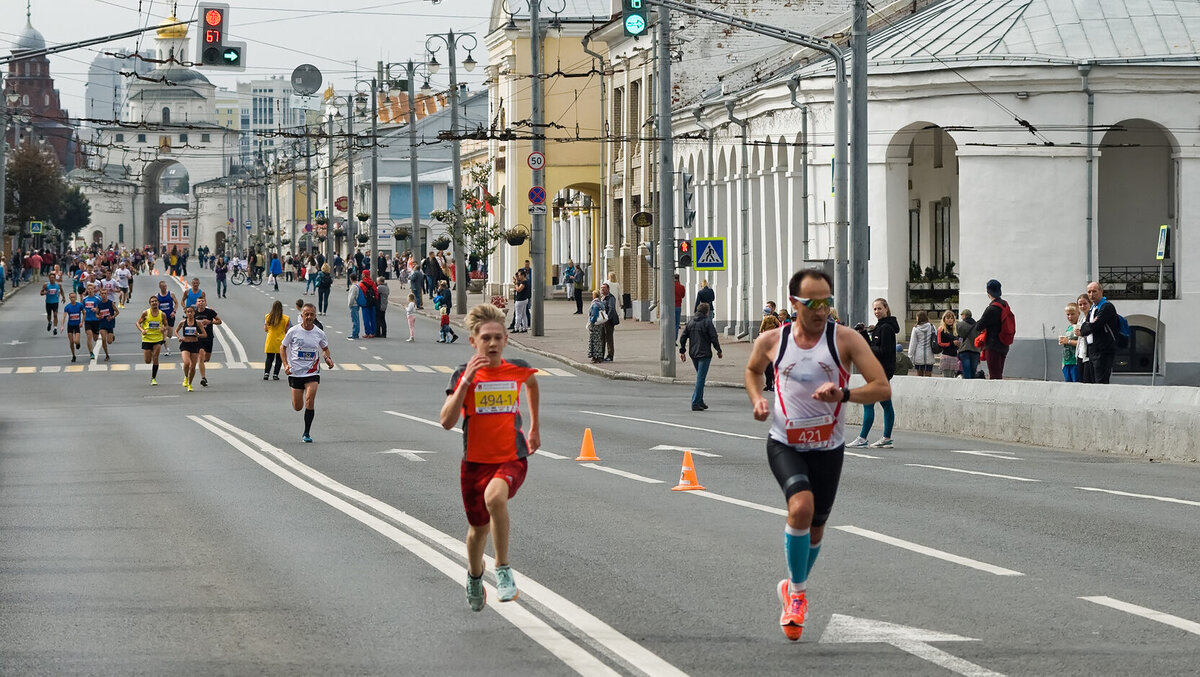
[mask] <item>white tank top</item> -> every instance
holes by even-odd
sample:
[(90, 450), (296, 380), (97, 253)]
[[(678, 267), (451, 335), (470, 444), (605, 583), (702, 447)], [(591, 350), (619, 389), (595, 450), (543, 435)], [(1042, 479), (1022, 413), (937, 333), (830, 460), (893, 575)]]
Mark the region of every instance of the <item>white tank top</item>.
[(837, 323), (828, 322), (823, 339), (811, 348), (803, 349), (797, 346), (792, 336), (792, 324), (785, 325), (781, 332), (779, 348), (773, 367), (775, 371), (775, 393), (772, 423), (769, 434), (771, 438), (801, 451), (835, 449), (844, 446), (844, 423), (841, 416), (843, 403), (831, 403), (812, 399), (812, 394), (824, 383), (831, 382), (844, 388), (849, 380), (849, 375), (840, 362), (835, 339)]

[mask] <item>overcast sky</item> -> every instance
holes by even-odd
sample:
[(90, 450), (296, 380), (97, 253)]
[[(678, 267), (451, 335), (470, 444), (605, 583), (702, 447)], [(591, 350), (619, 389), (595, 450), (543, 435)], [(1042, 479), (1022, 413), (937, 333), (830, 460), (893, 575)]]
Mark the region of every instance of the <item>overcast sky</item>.
[[(475, 32), (481, 46), (472, 56), (483, 65), (487, 55), (482, 46), (491, 7), (491, 0), (444, 0), (436, 6), (428, 0), (226, 0), (230, 8), (230, 39), (247, 41), (245, 73), (223, 74), (219, 70), (201, 69), (216, 86), (234, 88), (236, 81), (277, 75), (288, 77), (295, 67), (305, 62), (318, 66), (328, 83), (343, 91), (350, 88), (357, 60), (362, 76), (369, 78), (377, 61), (402, 61), (422, 55), (427, 32)], [(32, 25), (41, 32), (49, 46), (112, 34), (158, 23), (171, 14), (173, 3), (160, 0), (32, 0)], [(106, 47), (97, 45), (50, 56), (51, 70), (64, 105), (75, 118), (84, 116), (84, 92), (89, 63)], [(6, 56), (25, 25), (26, 0), (0, 0), (0, 48)], [(179, 0), (179, 19), (193, 19), (198, 0)], [(469, 79), (460, 67), (460, 78), (476, 84), (483, 78), (479, 67)], [(447, 87), (445, 67), (433, 83), (435, 89)], [(133, 48), (136, 39), (118, 41), (107, 48)], [(142, 38), (143, 49), (153, 45), (153, 30)], [(195, 51), (195, 25), (189, 31), (189, 50)], [(446, 63), (444, 49), (439, 61)]]

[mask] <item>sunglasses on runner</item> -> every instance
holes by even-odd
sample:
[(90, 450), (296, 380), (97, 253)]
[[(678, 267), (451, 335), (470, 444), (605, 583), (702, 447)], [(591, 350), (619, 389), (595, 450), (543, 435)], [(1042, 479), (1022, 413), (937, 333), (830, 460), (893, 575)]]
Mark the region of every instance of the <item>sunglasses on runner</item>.
[(790, 300), (803, 305), (811, 310), (818, 310), (832, 307), (835, 299), (832, 297), (809, 299), (789, 295)]

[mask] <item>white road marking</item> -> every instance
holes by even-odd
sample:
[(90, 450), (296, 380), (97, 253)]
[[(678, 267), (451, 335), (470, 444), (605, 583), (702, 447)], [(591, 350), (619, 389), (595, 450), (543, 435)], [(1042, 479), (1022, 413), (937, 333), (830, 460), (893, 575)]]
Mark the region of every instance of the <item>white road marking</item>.
[(949, 453), (963, 454), (980, 456), (1000, 459), (1005, 460), (1024, 460), (1024, 459), (1010, 455), (1014, 452), (1000, 451), (963, 450), (945, 450)]
[(0, 374), (11, 374), (14, 368), (10, 367), (0, 367)]
[(721, 455), (694, 448), (668, 445), (658, 445), (651, 448), (650, 451), (689, 451), (693, 454), (698, 456), (716, 458), (720, 458)]
[(861, 536), (945, 561), (962, 565), (999, 576), (1024, 576), (1022, 573), (953, 554), (869, 530), (847, 525), (831, 527), (835, 529)]
[(1042, 480), (1014, 476), (976, 471), (932, 465), (920, 464), (904, 464), (908, 467), (912, 467), (925, 468), (972, 475), (983, 476), (1005, 479), (1024, 482), (1040, 482)]
[(408, 365), (411, 370), (415, 372), (424, 373), (436, 373), (435, 370), (423, 365)]
[(776, 515), (787, 517), (787, 510), (755, 503), (714, 493), (706, 490), (694, 490), (692, 491), (680, 492), (690, 495), (707, 498)]
[(865, 454), (855, 452), (845, 451), (844, 450), (844, 454), (848, 456), (863, 458), (872, 459), (878, 459), (882, 458), (882, 457)]
[(425, 462), (425, 459), (418, 455), (420, 454), (432, 454), (437, 452), (431, 451), (414, 450), (402, 449), (392, 449), (390, 450), (380, 451), (379, 454), (387, 454), (398, 455), (411, 461)]
[[(461, 584), (466, 568), (417, 538), (337, 496), (333, 492), (378, 512), (464, 559), (466, 548), (464, 543), (403, 512), (388, 504), (339, 483), (253, 435), (212, 416), (189, 418), (218, 436), (266, 469), (298, 489), (350, 516), (405, 548), (444, 574), (457, 584)], [(523, 574), (519, 574), (520, 587), (525, 597), (540, 604), (586, 636), (644, 674), (685, 677), (685, 673), (578, 606)], [(530, 612), (519, 602), (488, 606), (578, 673), (584, 675), (615, 675), (619, 674), (560, 632)], [(233, 431), (260, 448), (261, 454), (226, 431)], [(305, 477), (328, 490), (324, 490), (300, 478)], [(495, 587), (485, 583), (495, 599)], [(491, 557), (485, 557), (485, 563), (495, 563)]]
[(663, 481), (612, 468), (597, 465), (593, 463), (582, 463), (580, 467), (590, 468), (637, 481), (649, 484), (661, 484)]
[(657, 421), (646, 419), (616, 415), (600, 412), (580, 410), (581, 413), (626, 420), (635, 421), (664, 426), (711, 433), (746, 439), (759, 440), (764, 440), (764, 437), (760, 437), (704, 428), (688, 425), (677, 424), (663, 421)]
[(1075, 487), (1076, 489), (1093, 492), (1098, 492), (1121, 496), (1149, 499), (1164, 502), (1195, 506), (1200, 506), (1200, 501), (1196, 501), (1166, 497), (1151, 495), (1133, 493), (1121, 491), (1089, 487)]
[[(384, 413), (422, 423), (443, 429), (442, 424), (439, 422), (389, 410), (385, 410)], [(462, 434), (461, 428), (456, 427), (449, 430)]]
[(383, 365), (372, 363), (364, 363), (363, 366), (366, 370), (373, 371), (381, 371), (385, 372), (389, 371), (387, 367)]
[(1200, 635), (1200, 623), (1162, 612), (1118, 600), (1105, 596), (1092, 596), (1078, 598), (1083, 600), (1135, 615), (1180, 629), (1193, 634)]
[(544, 456), (551, 459), (558, 460), (565, 460), (569, 458), (567, 456), (561, 455), (543, 450), (540, 449), (535, 452), (535, 455)]
[(994, 672), (929, 645), (928, 642), (973, 641), (977, 639), (874, 620), (834, 614), (820, 639), (820, 643), (887, 643), (915, 656), (966, 677), (1003, 677), (1002, 673)]
[(575, 375), (566, 370), (559, 368), (549, 368), (549, 367), (544, 370), (552, 374), (560, 376), (574, 377)]

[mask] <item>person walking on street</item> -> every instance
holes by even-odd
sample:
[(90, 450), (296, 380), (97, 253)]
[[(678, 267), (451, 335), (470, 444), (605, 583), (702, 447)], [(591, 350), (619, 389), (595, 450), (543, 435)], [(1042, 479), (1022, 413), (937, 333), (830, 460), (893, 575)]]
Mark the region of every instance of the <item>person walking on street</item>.
[(423, 297), (425, 294), (425, 276), (420, 266), (415, 266), (410, 270), (409, 279), (410, 289), (415, 299), (416, 307), (417, 311), (423, 309)]
[[(358, 340), (360, 333), (359, 302), (360, 290), (356, 284), (352, 284), (348, 289), (348, 305), (351, 322), (351, 335), (347, 340)], [(354, 279), (353, 271), (348, 274)]]
[(228, 266), (224, 259), (219, 257), (216, 262), (214, 269), (216, 284), (216, 291), (219, 298), (227, 298), (227, 277), (229, 270)]
[(723, 353), (721, 349), (716, 328), (709, 316), (710, 308), (705, 302), (696, 309), (696, 313), (685, 326), (679, 341), (681, 362), (690, 357), (696, 370), (696, 379), (691, 404), (692, 411), (702, 411), (708, 409), (708, 405), (704, 402), (704, 388), (714, 349), (719, 359), (723, 359)]
[(611, 291), (610, 283), (606, 283), (601, 286), (601, 298), (603, 306), (601, 318), (603, 338), (603, 348), (604, 354), (603, 361), (609, 362), (613, 361), (615, 354), (615, 327), (620, 322), (616, 300)]
[(678, 339), (680, 328), (682, 304), (686, 294), (686, 290), (684, 286), (680, 281), (679, 274), (674, 274), (674, 313), (676, 338)]
[(279, 277), (283, 275), (283, 267), (282, 262), (277, 254), (272, 254), (269, 271), (275, 292), (279, 290), (278, 281), (279, 283)]
[(604, 307), (599, 290), (594, 290), (592, 294), (592, 300), (589, 307), (587, 328), (588, 334), (587, 352), (589, 360), (593, 363), (599, 363), (603, 361), (604, 355), (604, 325), (599, 320), (599, 316)]
[[(772, 420), (766, 445), (769, 465), (784, 495), (787, 508), (783, 545), (788, 576), (775, 586), (782, 605), (780, 627), (790, 641), (800, 640), (808, 614), (807, 581), (822, 547), (824, 528), (831, 514), (844, 458), (844, 416), (848, 401), (866, 405), (891, 398), (890, 384), (870, 345), (856, 332), (829, 320), (833, 289), (829, 276), (819, 269), (799, 270), (789, 281), (789, 299), (798, 313), (797, 320), (781, 329), (771, 330), (756, 339), (743, 377), (756, 421)], [(768, 369), (776, 370), (776, 394), (769, 400), (763, 394), (763, 372)], [(856, 369), (866, 381), (865, 386), (849, 389), (850, 368)]]
[(331, 266), (325, 262), (315, 274), (315, 280), (314, 284), (316, 288), (318, 300), (317, 307), (320, 315), (327, 315), (333, 280), (333, 274)]
[(291, 322), (283, 310), (283, 304), (276, 299), (272, 305), (269, 313), (265, 316), (264, 329), (266, 336), (264, 350), (266, 356), (265, 361), (263, 379), (264, 381), (271, 377), (272, 365), (274, 368), (273, 380), (279, 380), (279, 372), (282, 365), (282, 359), (280, 355), (283, 338), (291, 326)]
[(934, 356), (932, 345), (935, 340), (935, 331), (928, 318), (928, 313), (922, 310), (917, 313), (917, 322), (910, 335), (908, 353), (919, 376), (928, 377), (932, 374)]
[[(883, 298), (877, 298), (873, 303), (873, 311), (877, 323), (868, 329), (859, 324), (856, 328), (866, 341), (883, 370), (885, 378), (889, 383), (895, 374), (897, 349), (896, 337), (899, 331), (898, 319), (891, 315), (889, 303)], [(884, 416), (884, 430), (883, 437), (873, 443), (868, 444), (867, 436), (873, 426), (875, 416), (874, 401), (865, 403), (860, 433), (854, 440), (846, 444), (847, 448), (859, 448), (869, 446), (875, 448), (893, 448), (894, 444), (891, 436), (895, 417), (889, 386), (888, 397), (879, 399)]]
[(582, 310), (583, 296), (586, 291), (587, 283), (587, 275), (582, 264), (576, 266), (573, 278), (571, 282), (574, 289), (576, 308), (575, 314), (582, 314)]
[(1116, 308), (1104, 295), (1102, 286), (1094, 281), (1087, 284), (1087, 292), (1091, 305), (1085, 320), (1080, 327), (1080, 334), (1086, 342), (1088, 358), (1090, 362), (1094, 383), (1109, 384), (1117, 350), (1116, 339), (1121, 329)]
[(710, 315), (715, 318), (715, 291), (710, 287), (707, 279), (702, 279), (699, 283), (700, 288), (696, 294), (696, 302), (693, 309), (698, 308), (700, 303), (708, 303), (714, 310)]
[(406, 318), (410, 334), (407, 342), (415, 342), (415, 327), (416, 313), (418, 309), (417, 302), (419, 292), (416, 293), (410, 293), (408, 297), (408, 303), (406, 307)]
[(988, 367), (988, 378), (994, 380), (1002, 380), (1006, 360), (1013, 337), (1011, 332), (1015, 332), (1015, 319), (1008, 303), (1001, 296), (1001, 283), (993, 278), (987, 282), (986, 287), (990, 302), (978, 321), (974, 329), (976, 337), (983, 333), (982, 347), (977, 344), (981, 341), (976, 339), (977, 347), (981, 347), (983, 351), (982, 356)]

